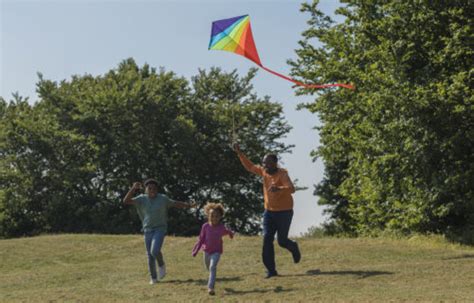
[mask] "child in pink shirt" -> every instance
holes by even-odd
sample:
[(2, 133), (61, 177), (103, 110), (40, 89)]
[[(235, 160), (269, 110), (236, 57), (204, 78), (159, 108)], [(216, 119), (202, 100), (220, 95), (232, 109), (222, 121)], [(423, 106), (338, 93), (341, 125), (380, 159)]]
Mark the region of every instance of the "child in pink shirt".
[(202, 247), (204, 254), (204, 262), (207, 269), (210, 273), (208, 283), (208, 292), (211, 296), (215, 294), (214, 290), (216, 275), (217, 265), (219, 261), (220, 257), (223, 252), (223, 244), (222, 237), (228, 235), (232, 240), (234, 233), (228, 229), (221, 222), (221, 220), (224, 215), (224, 209), (221, 203), (207, 203), (204, 209), (209, 221), (202, 226), (199, 238), (193, 249), (192, 254), (194, 258)]

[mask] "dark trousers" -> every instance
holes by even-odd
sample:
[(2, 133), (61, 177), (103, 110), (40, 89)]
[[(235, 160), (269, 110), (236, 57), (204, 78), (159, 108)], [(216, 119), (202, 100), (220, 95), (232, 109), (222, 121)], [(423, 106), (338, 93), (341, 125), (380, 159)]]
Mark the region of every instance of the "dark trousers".
[(262, 257), (264, 265), (269, 273), (275, 273), (276, 271), (275, 265), (274, 242), (275, 235), (277, 232), (277, 240), (279, 245), (293, 253), (297, 250), (297, 243), (287, 238), (293, 215), (293, 210), (283, 211), (271, 211), (265, 210), (263, 217), (263, 244)]

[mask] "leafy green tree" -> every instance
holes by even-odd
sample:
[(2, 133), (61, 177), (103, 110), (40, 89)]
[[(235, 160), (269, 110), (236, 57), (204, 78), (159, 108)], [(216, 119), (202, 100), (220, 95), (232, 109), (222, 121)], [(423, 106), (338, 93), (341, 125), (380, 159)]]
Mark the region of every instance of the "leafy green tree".
[(256, 70), (251, 70), (245, 77), (239, 77), (236, 72), (226, 73), (217, 68), (206, 71), (202, 70), (189, 81), (163, 69), (157, 70), (146, 65), (140, 67), (131, 59), (126, 59), (117, 68), (99, 76), (75, 76), (69, 81), (56, 82), (44, 79), (40, 73), (37, 88), (40, 98), (33, 106), (24, 100), (0, 103), (1, 123), (0, 143), (2, 147), (1, 170), (0, 215), (1, 235), (15, 236), (40, 232), (100, 232), (113, 233), (138, 232), (140, 224), (134, 208), (122, 205), (121, 201), (132, 182), (150, 177), (156, 178), (169, 196), (178, 200), (195, 200), (201, 203), (198, 211), (170, 210), (170, 232), (182, 235), (197, 234), (204, 219), (200, 210), (207, 201), (222, 201), (228, 210), (226, 220), (231, 227), (245, 234), (254, 234), (260, 230), (259, 220), (263, 207), (260, 181), (244, 171), (230, 146), (234, 127), (240, 138), (240, 142), (256, 162), (267, 151), (282, 153), (290, 151), (291, 147), (277, 142), (291, 129), (284, 120), (281, 105), (270, 101), (269, 97), (259, 98), (253, 91), (251, 82)]
[(192, 78), (192, 110), (190, 114), (196, 126), (197, 132), (194, 144), (199, 150), (197, 157), (190, 166), (195, 166), (191, 175), (195, 177), (197, 186), (196, 190), (199, 194), (198, 200), (216, 200), (223, 201), (227, 207), (227, 215), (230, 225), (240, 232), (253, 234), (260, 230), (260, 215), (263, 210), (263, 199), (260, 180), (243, 169), (235, 154), (231, 148), (233, 127), (238, 135), (238, 140), (245, 148), (246, 152), (256, 163), (260, 163), (262, 155), (270, 151), (280, 153), (289, 152), (291, 147), (278, 142), (290, 129), (283, 118), (281, 105), (272, 103), (269, 97), (260, 98), (254, 93), (250, 83), (256, 73), (255, 69), (250, 70), (246, 76), (240, 79), (236, 72), (224, 73), (219, 68), (213, 68), (208, 72), (201, 70), (198, 75)]
[(61, 130), (57, 122), (45, 111), (39, 107), (29, 105), (28, 101), (16, 95), (11, 103), (6, 107), (2, 117), (0, 139), (1, 144), (0, 178), (2, 186), (1, 190), (0, 227), (2, 234), (15, 236), (27, 233), (33, 234), (39, 232), (76, 231), (87, 230), (80, 223), (87, 210), (84, 205), (72, 203), (82, 194), (75, 182), (81, 179), (86, 179), (95, 168), (89, 163), (89, 157), (96, 152), (90, 141), (78, 134)]
[[(356, 91), (340, 90), (319, 91), (314, 102), (304, 107), (319, 115), (322, 125), (319, 129), (322, 145), (312, 156), (322, 158), (326, 166), (325, 178), (316, 188), (315, 194), (322, 196), (318, 203), (328, 206), (332, 228), (338, 232), (348, 232), (354, 234), (371, 234), (386, 230), (408, 233), (413, 232), (440, 232), (467, 241), (474, 241), (474, 165), (474, 125), (472, 84), (473, 46), (472, 13), (474, 6), (472, 1), (342, 1), (344, 5), (336, 11), (345, 18), (343, 22), (336, 23), (317, 9), (318, 1), (303, 4), (302, 11), (310, 14), (309, 27), (303, 34), (297, 59), (291, 62), (294, 76), (313, 82), (347, 81), (356, 84)], [(301, 88), (300, 94), (315, 93)], [(323, 45), (315, 46), (316, 39)]]

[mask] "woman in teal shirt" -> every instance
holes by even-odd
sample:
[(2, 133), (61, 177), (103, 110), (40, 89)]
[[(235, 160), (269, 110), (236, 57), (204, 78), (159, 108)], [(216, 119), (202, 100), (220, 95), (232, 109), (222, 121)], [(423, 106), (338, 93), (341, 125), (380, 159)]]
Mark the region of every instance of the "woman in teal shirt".
[[(194, 202), (190, 204), (173, 200), (163, 194), (158, 193), (158, 182), (153, 179), (149, 179), (144, 182), (145, 188), (145, 194), (143, 194), (133, 197), (137, 190), (143, 186), (140, 182), (135, 182), (123, 200), (124, 204), (131, 205), (135, 205), (142, 224), (142, 229), (144, 233), (145, 246), (147, 251), (149, 272), (151, 277), (150, 284), (155, 284), (158, 280), (163, 278), (166, 274), (166, 268), (161, 250), (162, 245), (167, 232), (168, 210), (169, 207), (185, 208), (191, 208), (196, 206)], [(157, 275), (156, 268), (156, 261), (158, 262), (159, 270), (159, 275)]]

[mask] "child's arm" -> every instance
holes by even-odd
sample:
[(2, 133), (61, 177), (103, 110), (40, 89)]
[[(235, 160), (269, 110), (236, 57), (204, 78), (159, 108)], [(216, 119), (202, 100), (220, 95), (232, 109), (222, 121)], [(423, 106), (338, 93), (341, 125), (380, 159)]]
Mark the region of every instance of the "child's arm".
[(225, 235), (229, 235), (230, 239), (233, 239), (234, 235), (234, 232), (233, 231), (229, 229), (225, 226), (224, 229), (223, 236)]
[(140, 189), (142, 186), (140, 182), (135, 182), (124, 198), (123, 201), (124, 204), (128, 205), (132, 205), (136, 203), (133, 198), (134, 195), (136, 191)]
[(197, 242), (193, 248), (192, 252), (192, 256), (195, 257), (201, 248), (203, 244), (205, 241), (205, 225), (203, 225), (201, 229), (201, 231)]
[(176, 208), (185, 209), (193, 208), (197, 207), (197, 204), (194, 202), (189, 203), (178, 201), (173, 201), (175, 202), (171, 204), (171, 206)]

